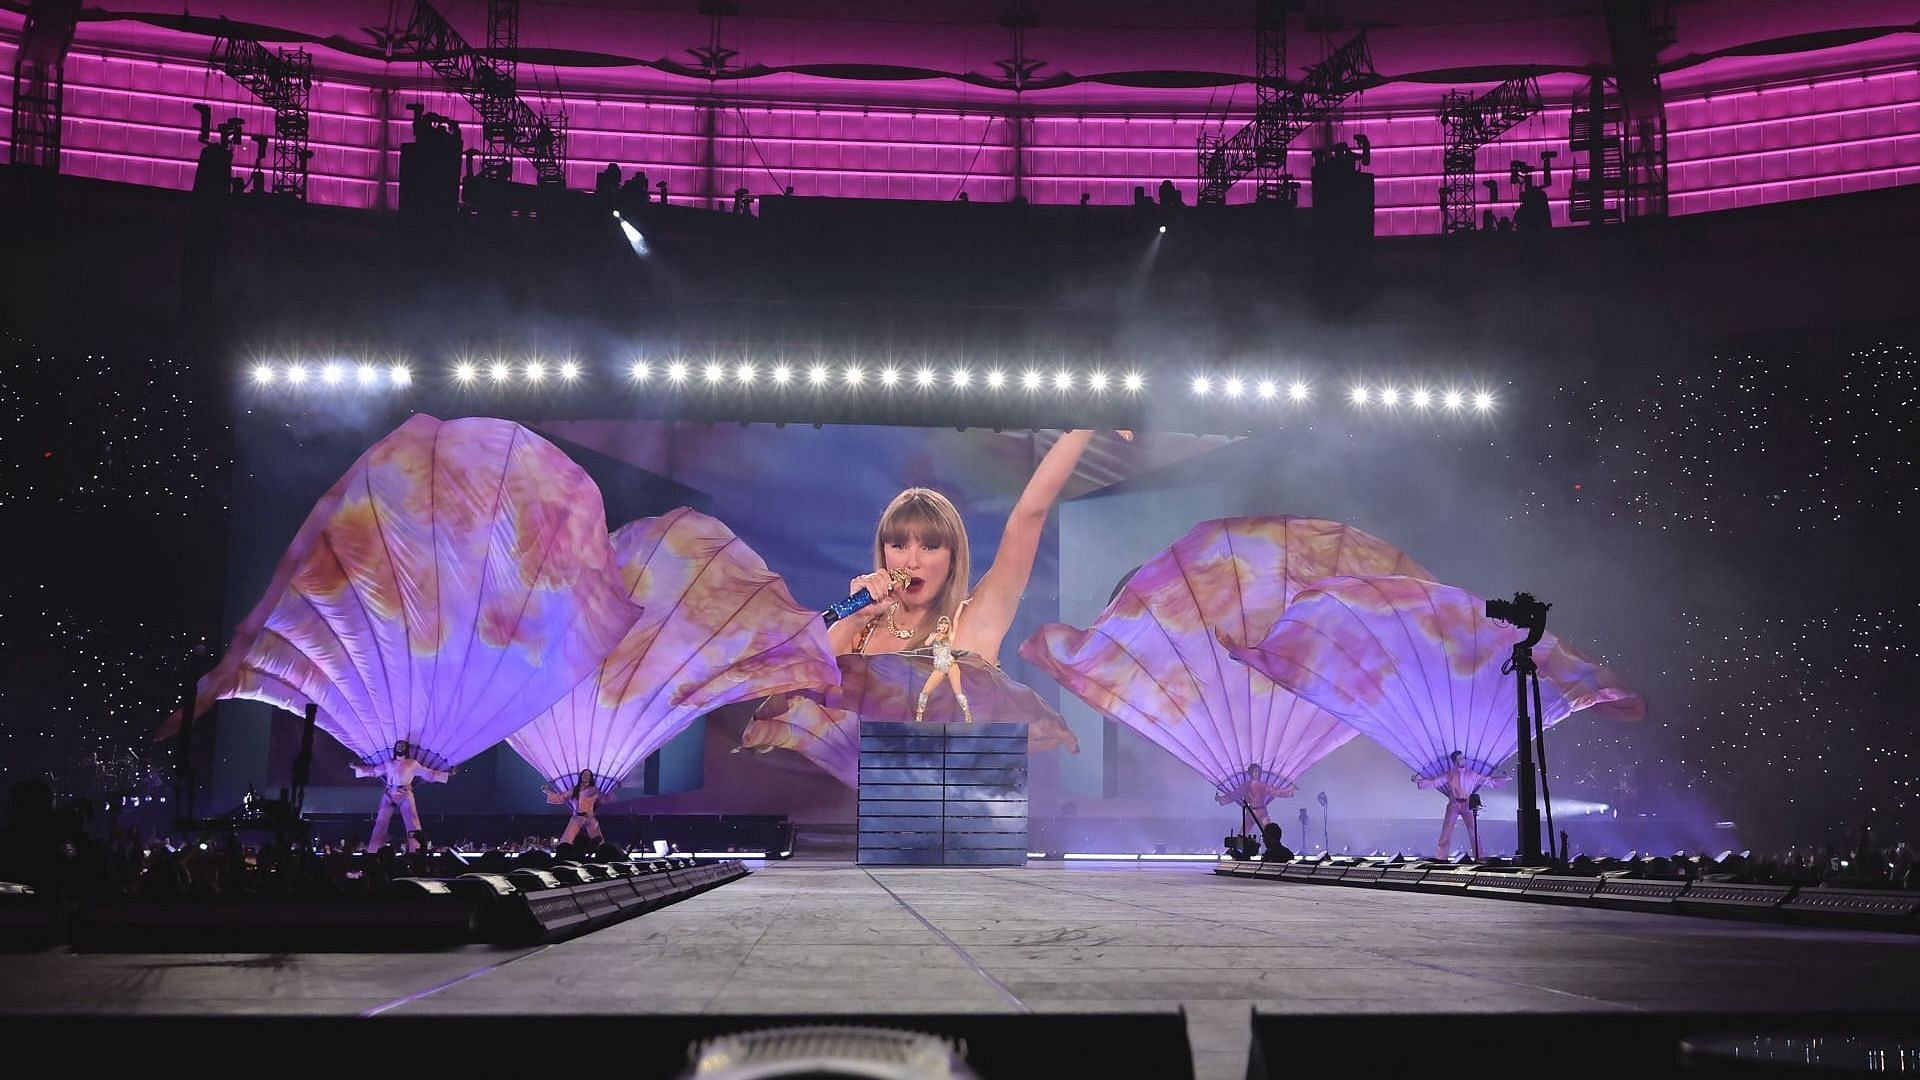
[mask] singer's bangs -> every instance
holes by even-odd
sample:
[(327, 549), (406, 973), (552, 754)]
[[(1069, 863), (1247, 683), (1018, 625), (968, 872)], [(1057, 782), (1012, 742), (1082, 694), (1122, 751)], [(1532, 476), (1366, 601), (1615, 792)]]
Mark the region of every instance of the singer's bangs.
[(902, 544), (916, 538), (924, 545), (952, 550), (956, 540), (947, 518), (932, 500), (923, 496), (915, 495), (900, 501), (884, 518), (878, 530), (882, 542), (889, 545)]

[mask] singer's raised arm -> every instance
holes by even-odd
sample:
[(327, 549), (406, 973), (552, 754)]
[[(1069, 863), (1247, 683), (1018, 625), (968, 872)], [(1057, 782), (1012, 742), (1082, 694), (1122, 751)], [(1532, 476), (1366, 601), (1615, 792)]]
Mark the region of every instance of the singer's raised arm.
[(1043, 457), (1007, 519), (992, 565), (975, 586), (955, 633), (955, 647), (975, 652), (997, 663), (999, 648), (1014, 619), (1035, 560), (1047, 516), (1094, 434), (1090, 429), (1068, 431)]

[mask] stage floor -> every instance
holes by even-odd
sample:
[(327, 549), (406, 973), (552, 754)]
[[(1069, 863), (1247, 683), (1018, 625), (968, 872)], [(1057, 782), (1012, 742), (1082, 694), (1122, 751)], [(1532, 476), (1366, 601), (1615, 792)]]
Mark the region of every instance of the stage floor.
[(1554, 1011), (1759, 1009), (1920, 1010), (1920, 936), (1797, 928), (1692, 917), (1557, 907), (1491, 899), (1219, 879), (1203, 866), (1074, 866), (1015, 869), (863, 869), (844, 864), (779, 864), (681, 903), (558, 945), (514, 951), (476, 947), (426, 954), (77, 955), (61, 951), (0, 958), (0, 1011), (11, 1013), (478, 1013), (1062, 1011), (1160, 1011), (1184, 1007), (1200, 1077), (1244, 1077), (1251, 1007), (1292, 1012)]

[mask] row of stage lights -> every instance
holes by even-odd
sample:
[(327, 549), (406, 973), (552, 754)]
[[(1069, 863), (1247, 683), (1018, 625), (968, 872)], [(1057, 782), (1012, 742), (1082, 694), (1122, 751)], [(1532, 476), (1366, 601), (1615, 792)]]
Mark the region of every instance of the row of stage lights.
[[(909, 370), (888, 365), (871, 371), (857, 363), (834, 367), (820, 362), (802, 367), (779, 362), (764, 369), (747, 361), (729, 367), (715, 361), (700, 365), (678, 360), (663, 363), (633, 362), (626, 370), (626, 379), (636, 386), (663, 383), (672, 388), (772, 385), (781, 389), (799, 387), (820, 391), (838, 388), (853, 392), (872, 385), (884, 389), (1007, 390), (1141, 394), (1149, 388), (1146, 375), (1136, 371), (1121, 372), (1024, 369), (1018, 372), (992, 367), (979, 372), (958, 366), (942, 372), (926, 365)], [(411, 368), (401, 364), (385, 366), (331, 362), (311, 368), (299, 363), (254, 365), (251, 375), (256, 386), (403, 387), (412, 384)], [(1496, 405), (1491, 390), (1353, 385), (1345, 394), (1350, 405), (1488, 412)], [(452, 368), (452, 378), (459, 386), (574, 384), (583, 377), (583, 367), (572, 360), (555, 363), (459, 362)], [(1187, 382), (1191, 396), (1201, 399), (1280, 401), (1303, 405), (1313, 399), (1314, 389), (1307, 381), (1199, 374)]]

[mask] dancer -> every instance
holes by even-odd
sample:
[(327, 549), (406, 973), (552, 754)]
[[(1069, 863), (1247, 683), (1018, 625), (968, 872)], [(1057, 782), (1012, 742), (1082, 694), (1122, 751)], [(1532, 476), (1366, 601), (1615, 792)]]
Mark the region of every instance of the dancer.
[(555, 786), (542, 789), (548, 802), (555, 805), (568, 804), (573, 813), (559, 841), (563, 845), (572, 843), (584, 828), (588, 837), (597, 843), (605, 840), (595, 812), (602, 795), (596, 784), (592, 769), (582, 769), (570, 790), (562, 794)]
[(929, 641), (933, 656), (933, 670), (923, 685), (917, 701), (914, 719), (916, 723), (923, 722), (930, 693), (943, 678), (951, 687), (966, 723), (972, 723), (973, 719), (968, 699), (962, 688), (960, 668), (954, 663), (956, 655), (968, 655), (963, 651), (957, 654), (950, 646), (951, 620), (945, 615), (939, 617)]
[(1243, 805), (1257, 824), (1263, 827), (1270, 822), (1267, 806), (1275, 798), (1291, 798), (1296, 790), (1293, 785), (1274, 782), (1258, 762), (1249, 764), (1233, 786), (1216, 794), (1216, 802), (1221, 805)]
[(386, 846), (389, 824), (397, 809), (405, 831), (404, 850), (409, 853), (419, 851), (422, 827), (411, 785), (417, 777), (440, 783), (448, 782), (455, 770), (434, 769), (415, 759), (410, 743), (403, 739), (394, 744), (391, 758), (382, 762), (355, 763), (351, 766), (355, 775), (362, 778), (381, 778), (385, 785), (368, 842), (368, 851), (377, 851)]
[(1444, 772), (1431, 778), (1412, 776), (1416, 786), (1422, 789), (1437, 789), (1448, 798), (1448, 802), (1435, 856), (1444, 860), (1449, 856), (1454, 829), (1457, 822), (1465, 823), (1471, 856), (1477, 861), (1483, 857), (1477, 829), (1477, 792), (1481, 786), (1498, 786), (1506, 782), (1506, 777), (1482, 773), (1468, 765), (1463, 751), (1456, 750), (1451, 753), (1448, 766)]

